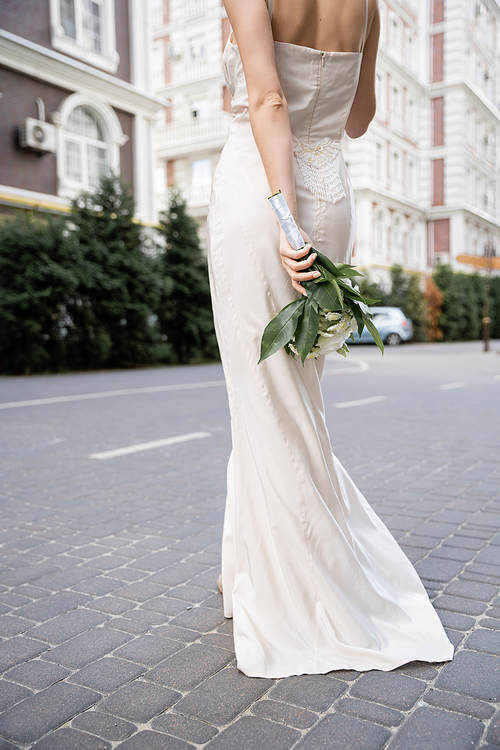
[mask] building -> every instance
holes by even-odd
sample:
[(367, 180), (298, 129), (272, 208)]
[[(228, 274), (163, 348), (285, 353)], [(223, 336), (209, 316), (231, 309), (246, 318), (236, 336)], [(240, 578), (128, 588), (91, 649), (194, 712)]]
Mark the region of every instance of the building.
[(165, 208), (167, 201), (166, 189), (175, 185), (180, 187), (187, 201), (191, 214), (199, 220), (201, 238), (205, 233), (205, 226), (212, 176), (226, 138), (231, 117), (230, 96), (225, 86), (221, 57), (229, 32), (229, 23), (220, 0), (152, 0), (152, 9), (154, 36), (153, 49), (153, 73), (156, 94), (167, 101), (167, 110), (156, 123), (156, 152), (157, 158), (156, 189), (158, 208)]
[[(357, 228), (354, 262), (384, 280), (391, 265), (397, 262), (409, 270), (424, 272), (438, 262), (451, 263), (456, 269), (471, 270), (472, 266), (456, 260), (465, 255), (483, 255), (486, 244), (500, 249), (499, 145), (500, 141), (500, 59), (496, 53), (500, 40), (500, 3), (496, 0), (380, 0), (381, 40), (377, 74), (378, 112), (366, 135), (356, 141), (346, 138), (345, 151), (356, 198)], [(227, 131), (231, 100), (224, 86), (221, 56), (230, 29), (220, 0), (154, 0), (154, 50), (155, 92), (169, 101), (165, 122), (157, 124), (157, 195), (162, 202), (166, 186), (178, 185), (184, 193), (191, 211), (204, 225), (212, 175)]]
[(52, 0), (42, 3), (35, 0), (3, 0), (0, 4), (0, 137), (2, 148), (0, 163), (0, 211), (6, 213), (24, 208), (65, 213), (73, 196), (96, 185), (101, 174), (109, 168), (122, 173), (126, 181), (132, 184), (136, 201), (138, 218), (147, 223), (155, 222), (153, 187), (154, 168), (152, 134), (155, 117), (162, 104), (153, 96), (149, 68), (150, 29), (147, 9), (141, 0)]
[(482, 256), (488, 244), (500, 251), (499, 163), (498, 146), (500, 135), (500, 61), (495, 55), (500, 37), (500, 7), (496, 0), (432, 0), (428, 3), (388, 1), (381, 0), (381, 41), (377, 77), (378, 114), (363, 139), (348, 142), (347, 151), (355, 193), (358, 217), (355, 262), (371, 268), (382, 280), (391, 264), (400, 263), (408, 269), (422, 271), (439, 263), (450, 263), (458, 270), (472, 270), (473, 266), (456, 260), (465, 255)]

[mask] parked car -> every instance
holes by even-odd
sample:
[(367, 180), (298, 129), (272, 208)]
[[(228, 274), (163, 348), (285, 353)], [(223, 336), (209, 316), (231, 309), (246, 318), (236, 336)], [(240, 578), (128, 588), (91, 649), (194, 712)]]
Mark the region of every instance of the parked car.
[[(373, 307), (371, 310), (373, 317), (373, 322), (379, 333), (385, 345), (394, 346), (401, 344), (404, 341), (410, 341), (413, 336), (413, 325), (411, 319), (407, 318), (401, 309), (396, 307)], [(358, 333), (354, 334), (355, 343), (374, 343), (374, 339), (365, 326), (360, 337)]]

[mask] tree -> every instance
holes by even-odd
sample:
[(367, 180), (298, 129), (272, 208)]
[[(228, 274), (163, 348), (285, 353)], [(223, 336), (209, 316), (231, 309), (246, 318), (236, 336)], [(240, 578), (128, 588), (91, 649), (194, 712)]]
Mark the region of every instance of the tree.
[(152, 321), (159, 294), (159, 286), (154, 259), (145, 253), (142, 229), (134, 220), (135, 202), (127, 187), (118, 176), (111, 174), (102, 177), (98, 188), (94, 192), (83, 193), (72, 202), (70, 238), (74, 246), (79, 278), (78, 293), (68, 311), (74, 325), (71, 339), (74, 363), (81, 367), (98, 366), (128, 367), (150, 362), (156, 335)]
[(186, 203), (177, 189), (171, 192), (169, 208), (160, 216), (159, 231), (164, 241), (164, 248), (159, 257), (159, 262), (163, 277), (163, 282), (158, 313), (158, 319), (161, 332), (166, 337), (172, 348), (177, 361), (183, 363), (202, 358), (214, 359), (218, 356), (215, 336), (206, 259), (202, 252), (198, 235), (196, 222), (187, 212)]
[(443, 339), (443, 332), (438, 325), (439, 318), (441, 314), (444, 297), (442, 292), (431, 277), (426, 277), (425, 284), (425, 290), (424, 295), (427, 303), (428, 315), (428, 339), (433, 342)]
[(439, 326), (443, 331), (445, 341), (475, 340), (480, 337), (482, 326), (482, 309), (484, 289), (484, 279), (475, 274), (454, 273), (451, 266), (437, 266), (433, 276), (434, 280), (443, 294), (444, 299), (441, 314), (439, 318)]
[(0, 371), (6, 374), (24, 374), (43, 371), (56, 371), (67, 368), (67, 340), (68, 326), (67, 311), (78, 285), (78, 277), (74, 267), (74, 253), (64, 234), (64, 221), (50, 217), (34, 219), (30, 214), (7, 218), (0, 223)]

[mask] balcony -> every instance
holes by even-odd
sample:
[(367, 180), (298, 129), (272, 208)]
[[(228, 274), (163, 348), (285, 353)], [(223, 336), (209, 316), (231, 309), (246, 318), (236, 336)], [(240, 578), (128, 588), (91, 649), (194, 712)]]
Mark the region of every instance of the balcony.
[(189, 20), (193, 18), (198, 17), (204, 14), (207, 10), (207, 0), (185, 0), (184, 6), (184, 10), (185, 20)]
[(155, 144), (157, 155), (161, 158), (172, 158), (209, 149), (221, 149), (225, 142), (231, 117), (228, 113), (220, 112), (208, 118), (204, 119), (191, 118), (170, 124), (155, 130)]
[(217, 76), (222, 76), (222, 66), (218, 57), (216, 62), (208, 60), (204, 58), (194, 59), (186, 55), (171, 60), (170, 66), (171, 74), (171, 81), (168, 87), (180, 86), (200, 81)]
[[(211, 191), (211, 184), (198, 186), (181, 186), (182, 195), (186, 199), (187, 205), (191, 212), (195, 214), (204, 214), (207, 208)], [(157, 195), (157, 204), (159, 212), (167, 209), (170, 195), (166, 192), (161, 194)]]

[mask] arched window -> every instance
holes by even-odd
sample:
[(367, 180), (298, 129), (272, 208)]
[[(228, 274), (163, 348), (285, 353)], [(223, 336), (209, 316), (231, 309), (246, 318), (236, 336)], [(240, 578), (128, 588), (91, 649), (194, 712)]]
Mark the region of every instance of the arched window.
[(108, 171), (109, 163), (108, 145), (105, 139), (104, 130), (97, 115), (88, 107), (80, 106), (73, 109), (67, 121), (64, 138), (64, 167), (65, 175), (68, 181), (84, 188), (92, 188), (98, 185), (100, 177)]
[(76, 93), (68, 97), (62, 104), (53, 121), (59, 126), (58, 164), (59, 194), (66, 197), (73, 197), (82, 190), (91, 189), (98, 185), (101, 176), (109, 171), (120, 172), (120, 148), (129, 138), (123, 134), (119, 120), (113, 108), (92, 95)]

